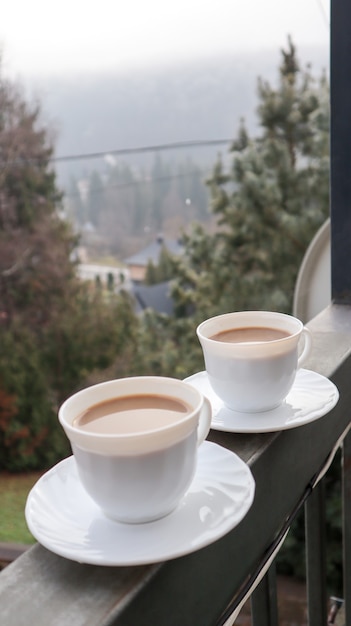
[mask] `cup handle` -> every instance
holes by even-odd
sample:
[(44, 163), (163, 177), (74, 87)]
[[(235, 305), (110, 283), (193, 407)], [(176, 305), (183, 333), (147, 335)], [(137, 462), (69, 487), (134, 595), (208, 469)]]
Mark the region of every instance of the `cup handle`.
[(304, 338), (304, 347), (302, 352), (298, 359), (298, 362), (297, 367), (300, 368), (307, 359), (311, 352), (312, 346), (312, 334), (310, 330), (305, 325), (302, 331), (302, 335)]
[(198, 446), (205, 440), (209, 432), (211, 426), (212, 414), (212, 408), (208, 398), (204, 396), (204, 402), (200, 413), (199, 420), (197, 435), (197, 440)]

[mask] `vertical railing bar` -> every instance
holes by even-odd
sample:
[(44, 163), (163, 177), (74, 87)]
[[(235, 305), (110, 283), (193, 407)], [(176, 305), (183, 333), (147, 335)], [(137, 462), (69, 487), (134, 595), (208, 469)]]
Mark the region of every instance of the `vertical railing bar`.
[(276, 581), (276, 571), (275, 560), (273, 562), (251, 596), (251, 608), (252, 626), (278, 626), (277, 590)]
[(349, 168), (351, 157), (351, 57), (351, 3), (347, 0), (331, 0), (330, 59), (330, 102), (331, 106), (330, 121), (330, 200), (331, 222), (331, 264), (332, 300), (338, 304), (351, 304), (351, 257), (350, 253), (351, 229), (351, 178)]
[(350, 430), (344, 439), (342, 449), (342, 490), (343, 512), (343, 569), (345, 620), (345, 626), (351, 626), (351, 526), (350, 522), (351, 518), (351, 432)]
[(315, 487), (305, 504), (305, 528), (306, 550), (306, 569), (308, 612), (308, 626), (321, 626), (327, 624), (327, 602), (326, 579), (326, 550), (325, 527), (325, 495), (324, 478)]

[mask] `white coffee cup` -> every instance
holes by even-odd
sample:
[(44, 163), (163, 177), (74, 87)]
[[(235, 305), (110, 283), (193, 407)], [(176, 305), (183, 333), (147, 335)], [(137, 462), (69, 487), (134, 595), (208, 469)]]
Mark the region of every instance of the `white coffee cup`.
[[(81, 482), (86, 491), (108, 517), (121, 522), (132, 523), (143, 523), (163, 517), (176, 508), (190, 485), (196, 469), (197, 449), (209, 432), (211, 421), (211, 409), (208, 400), (199, 392), (185, 382), (174, 378), (142, 376), (113, 380), (86, 388), (69, 397), (59, 409), (59, 420), (71, 444)], [(133, 404), (134, 400), (143, 406), (146, 396), (156, 400), (161, 406), (142, 413), (141, 408), (135, 407), (132, 413), (115, 413), (113, 419), (116, 432), (92, 432), (93, 427), (99, 430), (98, 418), (84, 425), (81, 416), (96, 406), (104, 412), (110, 400), (124, 398)], [(185, 412), (171, 413), (162, 406), (164, 402), (168, 406), (169, 402), (183, 403)]]
[[(292, 316), (276, 312), (262, 311), (244, 311), (220, 315), (203, 321), (198, 327), (196, 332), (203, 350), (205, 365), (210, 384), (217, 395), (230, 409), (242, 412), (258, 412), (270, 410), (280, 405), (284, 400), (293, 386), (297, 370), (305, 362), (311, 351), (312, 345), (312, 337), (308, 328), (299, 320)], [(299, 345), (301, 337), (305, 340), (302, 352), (299, 357)], [(266, 333), (252, 329), (270, 329)]]

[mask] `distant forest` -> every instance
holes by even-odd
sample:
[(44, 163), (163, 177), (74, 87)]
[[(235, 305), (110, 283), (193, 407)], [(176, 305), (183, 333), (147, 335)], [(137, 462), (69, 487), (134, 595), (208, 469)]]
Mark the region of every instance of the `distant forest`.
[[(219, 157), (226, 162), (229, 145), (186, 148), (157, 152), (149, 151), (116, 157), (108, 154), (114, 150), (153, 146), (196, 140), (235, 139), (242, 117), (252, 137), (259, 134), (256, 115), (257, 97), (257, 80), (259, 76), (274, 84), (281, 51), (274, 49), (269, 51), (214, 58), (206, 61), (160, 69), (126, 73), (42, 79), (35, 81), (33, 94), (41, 100), (44, 117), (55, 136), (56, 155), (82, 155), (81, 159), (60, 161), (55, 164), (59, 185), (65, 193), (65, 209), (78, 228), (93, 227), (94, 231), (89, 240), (94, 241), (98, 253), (108, 253), (122, 257), (134, 251), (162, 231), (168, 236), (177, 236), (182, 228), (194, 220), (211, 225), (207, 188), (204, 183)], [(328, 49), (299, 49), (299, 58), (302, 65), (310, 64), (317, 74), (322, 68), (328, 69)], [(106, 152), (105, 158), (83, 158), (97, 152)]]
[(82, 242), (94, 258), (112, 256), (122, 259), (139, 249), (162, 233), (169, 238), (177, 239), (190, 222), (200, 222), (210, 229), (213, 218), (209, 210), (209, 198), (205, 180), (205, 171), (190, 160), (169, 162), (165, 161), (158, 152), (150, 168), (146, 166), (132, 169), (128, 164), (107, 165), (105, 171), (93, 170), (90, 175), (80, 179), (72, 178), (64, 198), (65, 216), (74, 223), (76, 229), (82, 233)]

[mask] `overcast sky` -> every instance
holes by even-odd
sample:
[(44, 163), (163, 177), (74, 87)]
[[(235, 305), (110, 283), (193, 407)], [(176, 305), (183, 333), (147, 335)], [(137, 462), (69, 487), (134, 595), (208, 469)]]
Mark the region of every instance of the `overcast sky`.
[(258, 51), (262, 48), (283, 47), (290, 32), (298, 48), (307, 44), (329, 45), (329, 0), (210, 0), (93, 0), (9, 0), (2, 3), (0, 19), (0, 42), (5, 72), (21, 77), (34, 74), (59, 74), (139, 67), (162, 64), (186, 59), (205, 58), (219, 52), (231, 53), (241, 49)]

